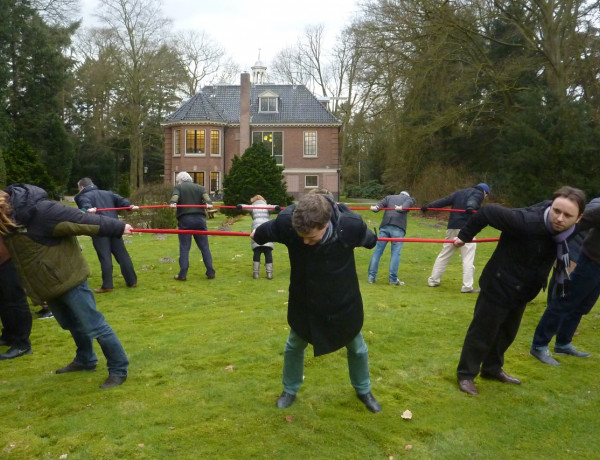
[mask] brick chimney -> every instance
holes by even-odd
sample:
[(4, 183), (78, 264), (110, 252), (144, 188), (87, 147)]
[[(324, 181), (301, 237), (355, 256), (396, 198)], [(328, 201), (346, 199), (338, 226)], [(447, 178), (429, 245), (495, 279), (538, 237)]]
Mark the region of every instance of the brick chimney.
[(246, 72), (241, 73), (240, 98), (240, 157), (250, 145), (250, 99), (251, 87), (250, 74)]

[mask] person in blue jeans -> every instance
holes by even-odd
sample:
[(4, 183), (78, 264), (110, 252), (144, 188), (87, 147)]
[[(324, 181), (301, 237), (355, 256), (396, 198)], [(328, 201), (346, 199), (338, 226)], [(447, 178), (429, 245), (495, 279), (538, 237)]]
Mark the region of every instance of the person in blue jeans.
[[(415, 200), (411, 197), (407, 191), (403, 191), (396, 195), (388, 195), (375, 205), (370, 207), (373, 212), (379, 212), (380, 209), (386, 208), (379, 230), (379, 238), (403, 238), (406, 233), (408, 208), (415, 206)], [(388, 280), (390, 285), (403, 285), (404, 283), (398, 279), (398, 272), (401, 256), (402, 242), (391, 242), (391, 253), (389, 267), (389, 276)], [(388, 241), (378, 241), (371, 258), (368, 270), (368, 282), (373, 283), (376, 281), (380, 259), (387, 245)]]
[(97, 359), (93, 349), (93, 341), (97, 340), (106, 358), (109, 376), (99, 388), (106, 389), (121, 385), (127, 378), (129, 361), (116, 334), (96, 307), (94, 296), (87, 282), (90, 271), (75, 235), (119, 237), (124, 234), (131, 234), (132, 229), (130, 225), (113, 218), (83, 213), (75, 208), (49, 200), (46, 192), (37, 186), (26, 184), (13, 184), (0, 193), (0, 230), (25, 290), (35, 305), (46, 301), (61, 327), (70, 332), (77, 347), (75, 357), (71, 363), (57, 370), (57, 374), (80, 371), (91, 371), (96, 369)]
[[(556, 366), (561, 364), (551, 354), (549, 350), (549, 343), (555, 335), (554, 353), (558, 355), (568, 355), (578, 357), (587, 357), (591, 354), (576, 349), (572, 341), (583, 315), (588, 314), (595, 304), (600, 296), (600, 197), (592, 200), (588, 204), (579, 225), (580, 229), (584, 230), (583, 241), (578, 249), (574, 243), (569, 243), (569, 252), (574, 252), (580, 249), (576, 264), (568, 279), (564, 284), (564, 295), (556, 291), (555, 277), (553, 275), (548, 293), (548, 304), (536, 328), (533, 339), (530, 354), (543, 363)], [(577, 238), (572, 241), (577, 242)]]

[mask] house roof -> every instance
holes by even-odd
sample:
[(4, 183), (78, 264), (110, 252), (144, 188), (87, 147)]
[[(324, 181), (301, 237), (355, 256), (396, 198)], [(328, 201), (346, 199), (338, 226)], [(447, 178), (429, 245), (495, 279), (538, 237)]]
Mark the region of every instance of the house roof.
[[(328, 110), (323, 105), (304, 85), (286, 85), (262, 84), (251, 86), (250, 121), (251, 125), (271, 124), (276, 125), (305, 124), (326, 125), (341, 125), (341, 121)], [(207, 122), (222, 124), (240, 124), (240, 85), (215, 85), (203, 87), (201, 91), (184, 103), (174, 112), (166, 118), (163, 124), (167, 125), (180, 123)], [(273, 93), (278, 96), (278, 113), (259, 112), (259, 95)]]

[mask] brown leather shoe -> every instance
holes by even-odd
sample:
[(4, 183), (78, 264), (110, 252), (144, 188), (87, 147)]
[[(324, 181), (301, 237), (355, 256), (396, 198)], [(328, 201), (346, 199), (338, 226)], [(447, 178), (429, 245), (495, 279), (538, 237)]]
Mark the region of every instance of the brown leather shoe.
[(466, 379), (464, 380), (458, 380), (459, 387), (461, 391), (467, 393), (471, 395), (478, 395), (478, 392), (473, 380)]
[(180, 277), (179, 275), (175, 275), (174, 278), (174, 280), (181, 281), (186, 281), (186, 277)]
[(99, 289), (94, 289), (94, 292), (97, 293), (105, 293), (112, 292), (113, 290), (113, 288), (97, 288)]
[(517, 384), (517, 385), (522, 384), (520, 380), (507, 374), (504, 370), (500, 370), (497, 374), (493, 374), (483, 373), (481, 375), (482, 378), (490, 379), (494, 379), (504, 383)]

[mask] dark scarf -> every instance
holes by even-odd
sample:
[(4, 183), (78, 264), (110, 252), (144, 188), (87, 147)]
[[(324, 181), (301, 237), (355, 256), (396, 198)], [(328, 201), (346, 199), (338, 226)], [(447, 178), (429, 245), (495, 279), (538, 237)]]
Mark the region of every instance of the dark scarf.
[(562, 298), (565, 295), (564, 284), (565, 279), (570, 279), (568, 270), (570, 266), (569, 250), (568, 245), (566, 240), (572, 235), (575, 230), (575, 224), (563, 232), (557, 233), (552, 228), (549, 218), (550, 206), (544, 211), (544, 218), (546, 226), (556, 244), (556, 263), (555, 274), (556, 288)]

